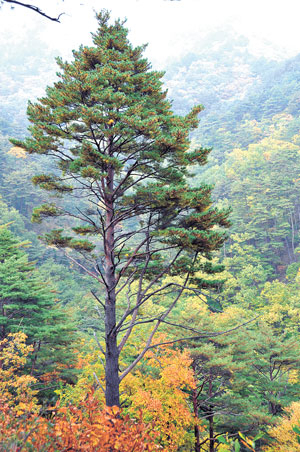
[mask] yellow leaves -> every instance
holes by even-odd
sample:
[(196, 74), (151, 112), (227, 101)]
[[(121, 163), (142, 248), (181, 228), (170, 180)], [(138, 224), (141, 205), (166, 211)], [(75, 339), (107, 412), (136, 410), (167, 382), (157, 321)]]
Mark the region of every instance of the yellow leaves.
[(20, 402), (17, 407), (16, 410), (16, 412), (17, 416), (22, 415), (26, 412), (27, 408), (27, 404), (26, 404), (22, 402)]
[(282, 320), (283, 316), (282, 307), (280, 304), (276, 303), (275, 302), (272, 306), (268, 306), (268, 310), (266, 311), (262, 317), (262, 320), (272, 324)]
[(36, 379), (29, 375), (20, 375), (19, 371), (25, 366), (27, 355), (33, 351), (33, 347), (26, 345), (26, 334), (19, 332), (21, 333), (9, 334), (4, 340), (0, 341), (0, 392), (1, 396), (0, 405), (10, 407), (16, 417), (27, 413), (32, 413), (38, 411), (36, 395), (36, 391), (31, 388), (32, 384), (36, 383)]
[[(60, 390), (56, 391), (60, 398), (61, 404), (67, 406), (70, 404), (80, 405), (85, 399), (87, 393), (93, 387), (99, 388), (94, 392), (94, 396), (98, 399), (99, 406), (105, 406), (103, 390), (99, 386), (99, 382), (105, 388), (104, 375), (104, 371), (102, 355), (94, 341), (87, 342), (82, 339), (79, 349), (74, 352), (77, 354), (77, 361), (76, 368), (80, 370), (76, 385), (66, 385)], [(105, 348), (104, 342), (100, 341), (101, 346)]]
[(13, 146), (8, 152), (8, 154), (15, 156), (17, 158), (23, 158), (23, 159), (27, 158), (27, 154), (25, 150), (22, 148), (18, 146)]
[(107, 125), (112, 126), (114, 124), (114, 120), (112, 119), (110, 119), (107, 123)]
[(293, 384), (297, 384), (295, 383), (299, 382), (299, 371), (295, 369), (293, 370), (291, 370), (288, 375), (288, 383)]
[(293, 402), (285, 411), (286, 414), (282, 417), (277, 426), (273, 427), (268, 433), (275, 441), (275, 445), (264, 448), (264, 452), (299, 452), (299, 444), (297, 440), (297, 434), (293, 431), (293, 427), (298, 426), (300, 418), (300, 402)]
[(190, 368), (192, 361), (187, 351), (180, 352), (177, 350), (167, 350), (168, 355), (164, 357), (163, 369), (161, 373), (161, 379), (165, 382), (167, 386), (170, 386), (182, 389), (185, 387), (194, 388), (194, 381), (192, 372)]
[(202, 212), (206, 212), (207, 211), (211, 208), (213, 204), (211, 203), (207, 205), (202, 211)]
[(240, 435), (241, 440), (240, 440), (243, 445), (249, 450), (253, 452), (255, 452), (255, 448), (254, 450), (255, 445), (254, 441), (249, 438), (241, 433), (240, 431), (239, 433), (239, 437)]
[[(2, 445), (5, 434), (16, 442), (24, 440), (24, 432), (30, 433), (26, 437), (26, 442), (37, 451), (44, 450), (51, 452), (58, 450), (71, 449), (89, 452), (122, 452), (153, 452), (159, 450), (163, 452), (174, 452), (185, 442), (186, 432), (194, 426), (194, 420), (188, 408), (187, 392), (183, 391), (194, 387), (193, 374), (189, 367), (191, 361), (188, 353), (163, 347), (150, 353), (148, 358), (141, 368), (145, 365), (152, 371), (144, 375), (140, 370), (128, 377), (124, 383), (129, 405), (127, 412), (133, 416), (122, 413), (118, 407), (106, 408), (100, 391), (90, 391), (94, 381), (92, 374), (97, 371), (97, 378), (103, 382), (98, 356), (99, 351), (91, 351), (88, 358), (79, 356), (83, 368), (77, 384), (66, 398), (66, 389), (60, 391), (61, 401), (51, 408), (52, 412), (51, 423), (36, 414), (37, 408), (30, 385), (34, 380), (29, 374), (16, 377), (15, 373), (5, 374), (9, 387), (14, 389), (14, 399), (3, 402), (3, 395), (7, 390), (7, 386), (1, 391), (0, 404), (0, 441)], [(19, 363), (18, 352), (23, 349), (24, 355), (31, 350), (25, 343), (25, 335), (11, 335), (2, 351), (2, 356), (15, 363)], [(0, 376), (0, 387), (3, 382), (3, 372)], [(12, 351), (13, 347), (17, 352), (16, 358)], [(53, 378), (48, 373), (44, 379)], [(69, 401), (77, 399), (75, 404)], [(156, 339), (163, 340), (163, 336)]]
[(244, 311), (242, 307), (232, 305), (228, 307), (221, 313), (216, 317), (213, 317), (217, 319), (217, 324), (220, 328), (221, 329), (227, 325), (229, 325), (233, 322), (238, 324), (241, 323), (241, 320), (244, 316)]
[[(126, 392), (129, 405), (128, 412), (134, 415), (141, 409), (143, 413), (143, 418), (146, 422), (152, 420), (159, 426), (160, 440), (160, 444), (166, 447), (169, 452), (178, 450), (178, 447), (184, 443), (188, 434), (188, 429), (193, 426), (194, 420), (188, 405), (188, 395), (186, 389), (191, 389), (195, 387), (193, 372), (190, 367), (191, 361), (188, 353), (170, 349), (167, 347), (162, 347), (148, 353), (148, 357), (144, 365), (146, 365), (148, 370), (146, 375), (140, 371), (136, 371), (133, 375), (128, 375), (123, 384), (124, 391)], [(164, 339), (160, 337), (158, 340)]]

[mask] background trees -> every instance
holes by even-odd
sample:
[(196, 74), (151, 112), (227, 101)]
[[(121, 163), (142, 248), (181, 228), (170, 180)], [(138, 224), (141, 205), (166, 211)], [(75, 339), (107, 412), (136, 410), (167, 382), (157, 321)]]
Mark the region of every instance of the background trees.
[(74, 330), (75, 326), (71, 319), (67, 319), (67, 313), (62, 310), (55, 299), (55, 291), (50, 285), (43, 282), (32, 262), (30, 262), (23, 248), (28, 246), (28, 242), (20, 242), (6, 229), (2, 227), (0, 231), (0, 291), (1, 297), (0, 332), (1, 339), (5, 340), (9, 334), (21, 331), (27, 336), (27, 343), (32, 346), (32, 350), (27, 371), (32, 375), (39, 377), (42, 373), (56, 372), (57, 376), (71, 379), (72, 373), (72, 343), (76, 338)]

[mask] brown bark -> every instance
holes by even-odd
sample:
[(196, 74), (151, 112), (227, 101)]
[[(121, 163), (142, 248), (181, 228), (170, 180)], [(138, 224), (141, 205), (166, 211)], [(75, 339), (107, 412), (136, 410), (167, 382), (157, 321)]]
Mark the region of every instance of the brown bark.
[(39, 351), (40, 351), (41, 343), (40, 339), (39, 341), (38, 339), (38, 343), (34, 343), (34, 350), (35, 354), (32, 363), (30, 375), (33, 375), (35, 368), (36, 363)]
[(211, 411), (208, 417), (209, 425), (209, 452), (215, 452), (214, 444), (215, 442), (214, 433), (213, 412)]
[[(200, 435), (200, 431), (198, 422), (196, 420), (194, 427), (195, 445), (195, 449), (194, 447), (195, 452), (201, 452)], [(193, 408), (195, 419), (198, 420), (199, 416), (197, 398), (197, 392), (198, 392), (197, 388), (194, 388), (192, 394)]]
[[(214, 443), (215, 443), (214, 432), (214, 420), (213, 409), (211, 406), (208, 418), (209, 426), (209, 452), (215, 452)], [(212, 379), (210, 375), (209, 384), (209, 396), (211, 399), (212, 395)]]
[[(119, 359), (119, 352), (117, 344), (116, 317), (116, 275), (114, 249), (115, 232), (114, 217), (114, 202), (113, 198), (114, 180), (114, 169), (110, 166), (107, 173), (105, 195), (106, 217), (106, 227), (104, 245), (105, 260), (104, 269), (104, 274), (106, 287), (105, 308), (105, 330), (106, 352), (105, 377), (105, 397), (107, 406), (120, 406), (119, 387), (120, 382), (118, 365)], [(109, 146), (109, 153), (112, 153), (111, 144)]]

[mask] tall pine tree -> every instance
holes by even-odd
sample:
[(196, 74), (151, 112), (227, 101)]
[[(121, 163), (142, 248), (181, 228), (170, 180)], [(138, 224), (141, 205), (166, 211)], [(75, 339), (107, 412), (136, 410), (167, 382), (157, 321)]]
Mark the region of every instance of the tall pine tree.
[[(59, 170), (33, 177), (33, 182), (42, 188), (66, 197), (64, 205), (60, 200), (35, 209), (33, 219), (39, 221), (46, 217), (62, 217), (64, 229), (56, 229), (45, 235), (46, 242), (64, 249), (68, 256), (100, 282), (99, 294), (94, 293), (104, 312), (105, 322), (106, 402), (108, 406), (119, 405), (119, 383), (145, 354), (159, 325), (164, 321), (181, 296), (188, 289), (190, 280), (199, 287), (216, 285), (215, 281), (205, 279), (205, 272), (212, 274), (220, 269), (210, 262), (211, 253), (222, 245), (226, 236), (219, 228), (228, 225), (227, 212), (218, 211), (211, 203), (211, 188), (204, 184), (196, 188), (190, 186), (187, 179), (193, 166), (205, 164), (209, 150), (201, 148), (189, 151), (189, 133), (198, 126), (198, 115), (202, 106), (194, 107), (184, 118), (173, 114), (161, 81), (163, 73), (150, 70), (150, 63), (142, 56), (145, 46), (133, 48), (127, 37), (128, 31), (120, 20), (110, 26), (108, 12), (98, 14), (99, 29), (93, 36), (94, 47), (80, 47), (71, 63), (57, 59), (61, 70), (58, 81), (48, 88), (46, 96), (28, 107), (31, 137), (23, 141), (11, 140), (15, 144), (22, 147), (29, 153), (46, 154), (56, 161)], [(152, 322), (153, 327), (143, 349), (126, 369), (121, 367), (119, 356), (136, 324), (141, 322)], [(174, 297), (167, 308), (162, 308), (159, 316), (143, 318), (142, 306), (147, 302), (159, 303), (159, 297), (171, 291)], [(86, 263), (75, 258), (72, 249), (87, 257)], [(74, 234), (96, 237), (89, 240), (77, 238)], [(181, 279), (165, 279), (167, 275), (180, 275)], [(70, 231), (70, 219), (76, 221)]]

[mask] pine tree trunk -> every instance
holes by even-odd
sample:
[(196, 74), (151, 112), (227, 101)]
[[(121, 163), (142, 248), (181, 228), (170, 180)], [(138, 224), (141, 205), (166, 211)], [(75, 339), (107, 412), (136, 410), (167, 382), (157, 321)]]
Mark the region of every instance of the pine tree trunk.
[(37, 343), (34, 343), (34, 357), (32, 363), (30, 375), (32, 376), (34, 373), (35, 367), (37, 360), (38, 354), (40, 350), (41, 345), (41, 341), (39, 339)]
[[(111, 324), (108, 319), (106, 330), (106, 365), (105, 369), (106, 391), (105, 395), (106, 401), (106, 406), (120, 406), (119, 391), (119, 384), (118, 365), (119, 357), (117, 345), (116, 334), (109, 334), (108, 331), (111, 330)], [(107, 317), (113, 318), (113, 313), (114, 312), (110, 311)]]
[[(195, 452), (199, 452), (201, 451), (200, 438), (200, 431), (198, 422), (199, 418), (198, 402), (197, 397), (198, 393), (198, 389), (199, 388), (195, 387), (192, 392), (193, 412), (194, 410), (195, 422), (194, 428), (195, 444), (194, 450)], [(196, 367), (195, 362), (193, 362), (192, 366), (194, 373), (195, 376), (196, 374)]]
[(215, 443), (214, 434), (214, 429), (213, 420), (214, 416), (213, 415), (213, 411), (211, 411), (209, 417), (208, 415), (209, 427), (209, 451), (211, 452), (215, 452), (214, 443)]
[(120, 406), (119, 389), (119, 371), (118, 367), (119, 361), (119, 353), (117, 345), (117, 337), (115, 329), (116, 323), (116, 300), (115, 289), (116, 281), (114, 255), (114, 232), (115, 227), (113, 222), (114, 220), (114, 204), (112, 196), (114, 177), (114, 172), (111, 167), (108, 171), (107, 181), (106, 206), (106, 222), (105, 245), (104, 249), (105, 255), (105, 266), (104, 264), (106, 286), (105, 313), (106, 322), (105, 325), (106, 354), (105, 378), (106, 388), (105, 398), (107, 406)]
[(193, 397), (192, 395), (193, 400), (193, 404), (195, 420), (194, 430), (195, 442), (195, 452), (200, 452), (201, 448), (200, 443), (200, 431), (198, 421), (199, 417), (197, 399), (197, 388), (193, 389)]
[[(209, 424), (209, 439), (210, 437), (209, 444), (209, 452), (215, 452), (214, 443), (215, 443), (214, 434), (214, 417), (213, 406), (210, 406), (209, 409), (209, 414), (208, 418)], [(209, 385), (209, 397), (212, 398), (212, 378), (210, 374)]]

